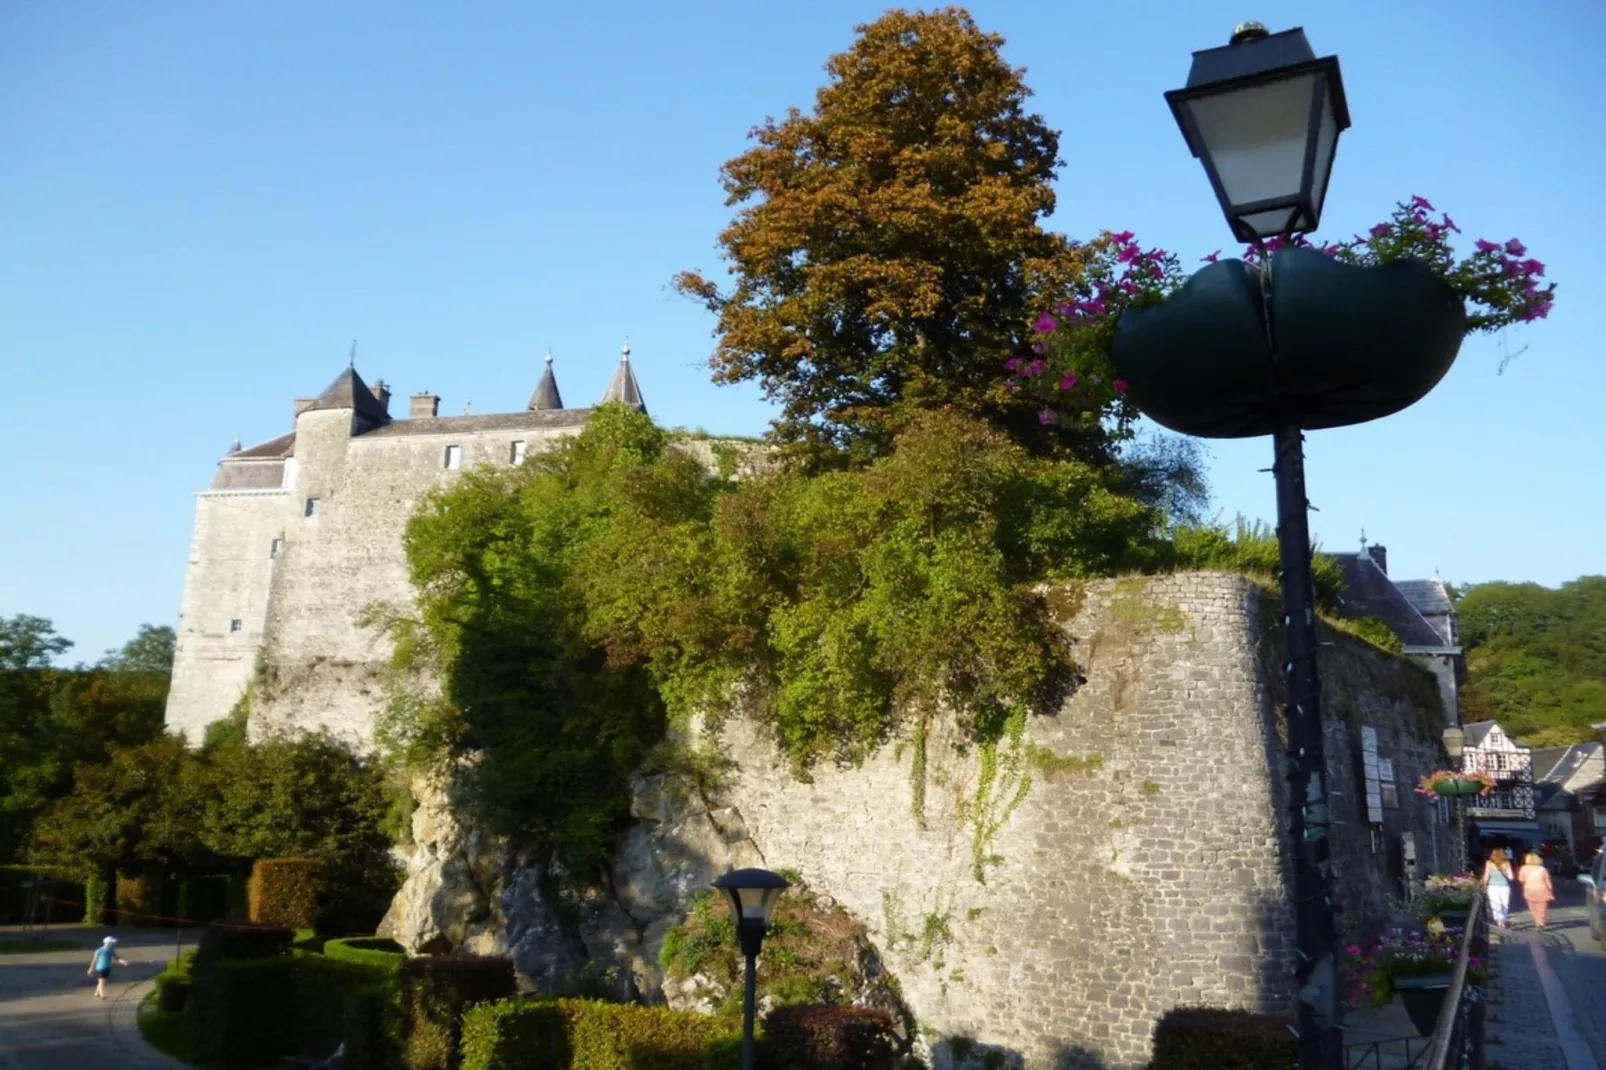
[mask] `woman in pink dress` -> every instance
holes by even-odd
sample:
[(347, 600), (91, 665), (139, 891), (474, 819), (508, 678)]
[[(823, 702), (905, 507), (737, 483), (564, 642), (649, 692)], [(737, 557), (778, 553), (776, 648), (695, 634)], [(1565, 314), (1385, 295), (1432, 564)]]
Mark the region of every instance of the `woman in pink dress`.
[(1550, 903), (1556, 898), (1550, 874), (1537, 853), (1529, 852), (1524, 859), (1524, 864), (1516, 874), (1537, 929), (1546, 928)]

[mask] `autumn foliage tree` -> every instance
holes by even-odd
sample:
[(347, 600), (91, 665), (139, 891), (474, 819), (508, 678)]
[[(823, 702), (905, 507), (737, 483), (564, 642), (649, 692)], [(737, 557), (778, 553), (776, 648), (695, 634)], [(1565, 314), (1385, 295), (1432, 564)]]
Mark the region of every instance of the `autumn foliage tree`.
[(1040, 225), (1053, 210), (1059, 136), (1037, 115), (1027, 113), (1023, 72), (1001, 58), (1002, 37), (982, 32), (962, 8), (925, 13), (894, 11), (859, 29), (853, 48), (831, 58), (812, 114), (792, 108), (780, 123), (769, 119), (750, 134), (757, 144), (721, 169), (729, 205), (742, 207), (718, 240), (735, 280), (727, 291), (698, 271), (676, 276), (676, 289), (703, 302), (718, 316), (712, 366), (716, 382), (758, 381), (784, 407), (774, 427), (778, 438), (816, 452), (846, 450), (860, 458), (882, 454), (913, 411), (948, 406), (1000, 428), (1036, 452), (1069, 450), (1086, 459), (1105, 459), (1110, 442), (1097, 422), (1047, 427), (999, 374), (1004, 360), (1030, 346), (1033, 316), (1050, 308), (1078, 273), (1081, 255), (1076, 245)]

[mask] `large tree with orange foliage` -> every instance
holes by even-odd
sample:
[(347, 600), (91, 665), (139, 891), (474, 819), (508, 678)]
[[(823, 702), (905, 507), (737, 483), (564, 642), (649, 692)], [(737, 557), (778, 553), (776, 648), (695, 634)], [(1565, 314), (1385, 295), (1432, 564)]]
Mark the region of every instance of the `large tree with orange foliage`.
[(721, 169), (729, 205), (741, 207), (718, 241), (734, 277), (728, 290), (697, 271), (676, 276), (676, 289), (703, 302), (718, 316), (712, 367), (718, 382), (758, 381), (784, 408), (775, 423), (776, 437), (817, 453), (844, 450), (861, 460), (881, 453), (913, 410), (950, 406), (983, 419), (1038, 452), (1072, 452), (1087, 459), (1105, 460), (1112, 443), (1092, 412), (1044, 427), (1035, 404), (1010, 389), (1002, 365), (1030, 345), (1034, 316), (1051, 309), (1078, 273), (1081, 256), (1073, 242), (1040, 226), (1053, 209), (1059, 135), (1026, 110), (1025, 72), (1002, 59), (1002, 37), (980, 31), (964, 9), (949, 8), (929, 13), (894, 11), (859, 29), (853, 48), (831, 58), (812, 114), (791, 108), (783, 121), (768, 120), (750, 134), (757, 144)]

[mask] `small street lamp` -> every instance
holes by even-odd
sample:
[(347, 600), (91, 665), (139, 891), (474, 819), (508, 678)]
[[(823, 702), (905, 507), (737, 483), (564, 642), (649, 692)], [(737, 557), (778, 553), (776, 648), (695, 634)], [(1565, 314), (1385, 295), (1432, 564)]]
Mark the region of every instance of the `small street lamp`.
[[(1465, 795), (1458, 789), (1455, 799), (1455, 823), (1457, 842), (1457, 873), (1466, 873), (1471, 865), (1465, 814)], [(1453, 771), (1464, 772), (1465, 731), (1457, 726), (1452, 726), (1442, 731), (1442, 740)]]
[(782, 892), (790, 887), (789, 882), (777, 874), (763, 869), (750, 868), (730, 872), (714, 882), (713, 887), (726, 892), (731, 903), (739, 944), (745, 959), (745, 987), (742, 1062), (742, 1070), (754, 1070), (754, 1031), (756, 1012), (756, 962), (775, 907)]
[(1262, 24), (1250, 22), (1237, 27), (1228, 46), (1195, 52), (1186, 87), (1165, 94), (1193, 156), (1201, 160), (1235, 237), (1245, 242), (1312, 231), (1318, 226), (1340, 133), (1351, 125), (1337, 57), (1316, 58), (1301, 28), (1270, 35)]

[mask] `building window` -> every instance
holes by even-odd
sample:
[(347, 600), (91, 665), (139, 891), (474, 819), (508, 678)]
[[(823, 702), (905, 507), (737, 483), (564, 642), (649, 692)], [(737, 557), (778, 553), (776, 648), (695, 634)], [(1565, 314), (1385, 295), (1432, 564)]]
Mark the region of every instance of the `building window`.
[(229, 626), (229, 632), (234, 633), (241, 631), (242, 627), (242, 623), (241, 619), (231, 619)]
[(275, 538), (271, 540), (270, 549), (270, 558), (277, 558), (282, 549), (283, 543), (282, 538)]
[(457, 445), (450, 445), (445, 448), (444, 467), (448, 469), (459, 469), (461, 466), (461, 447)]
[(526, 442), (521, 440), (511, 443), (510, 464), (519, 465), (524, 462), (526, 449)]
[(319, 515), (320, 507), (320, 499), (316, 498), (310, 498), (306, 500), (304, 516), (309, 517), (315, 517)]

